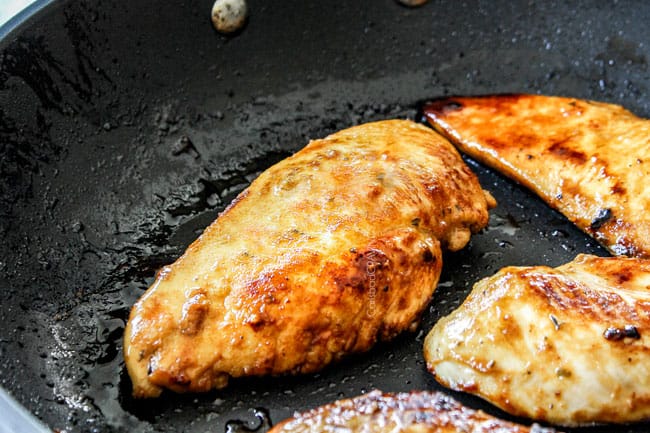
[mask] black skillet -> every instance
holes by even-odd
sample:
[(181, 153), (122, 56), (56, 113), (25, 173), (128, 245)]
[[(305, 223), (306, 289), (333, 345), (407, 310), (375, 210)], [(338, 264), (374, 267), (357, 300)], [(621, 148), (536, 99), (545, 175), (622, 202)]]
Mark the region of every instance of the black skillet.
[[(233, 38), (216, 34), (210, 23), (211, 0), (41, 1), (28, 14), (4, 27), (0, 44), (0, 385), (51, 428), (71, 432), (219, 432), (260, 428), (304, 409), (378, 388), (389, 392), (441, 388), (425, 370), (421, 350), (423, 337), (437, 319), (457, 306), (476, 280), (506, 265), (562, 264), (582, 251), (605, 255), (605, 251), (527, 191), (468, 159), (483, 184), (499, 201), (487, 230), (473, 238), (466, 250), (446, 256), (442, 280), (419, 330), (311, 376), (236, 380), (227, 389), (202, 395), (166, 395), (151, 401), (133, 401), (122, 361), (121, 339), (129, 308), (150, 283), (157, 268), (172, 261), (257, 173), (316, 138), (358, 123), (385, 118), (418, 118), (419, 101), (444, 95), (525, 92), (566, 95), (620, 103), (642, 116), (650, 116), (648, 57), (650, 52), (650, 3), (641, 1), (433, 2), (412, 10), (391, 0), (321, 1), (251, 1), (248, 26)], [(591, 427), (577, 432), (640, 432), (650, 430), (650, 424), (623, 427)], [(513, 419), (476, 398), (451, 392), (466, 404), (505, 418)]]

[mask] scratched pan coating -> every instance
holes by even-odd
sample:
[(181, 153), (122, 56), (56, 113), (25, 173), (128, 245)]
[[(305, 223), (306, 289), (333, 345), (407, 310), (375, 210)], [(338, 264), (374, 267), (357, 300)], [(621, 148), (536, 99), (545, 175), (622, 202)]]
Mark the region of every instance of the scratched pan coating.
[[(121, 339), (129, 308), (151, 282), (156, 270), (174, 259), (259, 172), (305, 145), (307, 141), (362, 122), (395, 117), (417, 119), (421, 100), (453, 94), (536, 92), (594, 99), (621, 104), (642, 116), (650, 116), (649, 75), (650, 2), (571, 2), (429, 2), (421, 8), (406, 8), (391, 0), (361, 0), (353, 2), (251, 1), (248, 26), (235, 37), (220, 36), (210, 27), (210, 1), (44, 1), (0, 32), (0, 291), (0, 384), (51, 428), (71, 432), (216, 432), (267, 428), (265, 417), (276, 423), (291, 413), (378, 388), (386, 392), (441, 388), (424, 369), (421, 340), (437, 319), (459, 305), (475, 281), (507, 265), (560, 265), (582, 251), (606, 256), (604, 250), (526, 190), (468, 159), (483, 184), (499, 200), (489, 227), (460, 252), (446, 255), (442, 280), (419, 330), (315, 374), (297, 377), (234, 380), (227, 389), (200, 395), (166, 395), (154, 401), (133, 401), (122, 361)], [(598, 432), (642, 432), (650, 428), (646, 424), (622, 427), (592, 427), (573, 431)], [(467, 405), (513, 419), (476, 398), (450, 392)]]

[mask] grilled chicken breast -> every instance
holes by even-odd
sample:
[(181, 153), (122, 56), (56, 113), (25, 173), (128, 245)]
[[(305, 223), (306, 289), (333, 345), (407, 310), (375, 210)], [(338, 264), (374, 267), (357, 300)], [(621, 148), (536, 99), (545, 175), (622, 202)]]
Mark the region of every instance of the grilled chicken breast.
[(468, 242), (470, 235), (488, 224), (488, 209), (495, 202), (482, 188), (453, 146), (429, 128), (409, 121), (391, 120), (357, 126), (312, 142), (299, 152), (265, 171), (220, 215), (174, 264), (162, 269), (153, 284), (133, 308), (125, 331), (124, 354), (136, 397), (156, 397), (164, 387), (176, 391), (202, 391), (226, 386), (229, 377), (273, 374), (313, 372), (348, 353), (366, 351), (379, 339), (388, 339), (414, 325), (436, 287), (441, 267), (441, 248), (460, 249)]
[(299, 414), (275, 426), (269, 433), (309, 433), (332, 432), (361, 433), (397, 433), (401, 432), (424, 433), (553, 433), (555, 430), (534, 425), (530, 428), (504, 421), (480, 411), (476, 411), (463, 406), (451, 398), (440, 393), (430, 392), (420, 392), (389, 394), (374, 391), (365, 395), (351, 399), (342, 400)]
[(557, 268), (540, 267), (508, 267), (477, 283), (461, 307), (437, 323), (425, 339), (424, 350), (428, 368), (440, 383), (451, 388), (476, 394), (512, 414), (562, 425), (633, 422), (650, 418), (650, 260), (634, 258), (604, 258), (580, 254), (575, 260)]
[(530, 188), (584, 231), (593, 237), (615, 255), (650, 257), (650, 188), (646, 187), (650, 172), (650, 120), (641, 119), (619, 106), (570, 98), (529, 95), (502, 95), (485, 97), (458, 97), (439, 100), (428, 104), (424, 110), (428, 121), (451, 140), (464, 152)]

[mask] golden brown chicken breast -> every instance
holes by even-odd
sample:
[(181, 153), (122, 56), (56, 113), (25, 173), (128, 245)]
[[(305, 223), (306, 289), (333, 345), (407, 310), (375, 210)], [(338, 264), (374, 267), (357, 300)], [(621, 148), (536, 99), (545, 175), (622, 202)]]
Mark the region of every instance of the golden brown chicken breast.
[(436, 287), (441, 267), (441, 247), (456, 250), (467, 244), (471, 233), (485, 227), (493, 200), (483, 189), (450, 143), (428, 128), (409, 121), (393, 120), (357, 126), (312, 142), (299, 152), (265, 171), (220, 215), (175, 263), (161, 270), (152, 286), (133, 307), (125, 332), (124, 349), (126, 364), (137, 397), (157, 396), (164, 387), (177, 391), (202, 391), (226, 386), (229, 377), (273, 374), (313, 372), (349, 353), (366, 351), (379, 339), (388, 339), (414, 325)]
[(650, 260), (634, 258), (604, 258), (588, 255), (580, 255), (573, 261), (557, 268), (540, 267), (508, 267), (477, 283), (461, 307), (437, 323), (425, 339), (424, 351), (428, 368), (440, 383), (451, 388), (476, 394), (512, 414), (562, 425), (633, 422), (650, 418)]
[(438, 100), (427, 105), (424, 111), (430, 123), (449, 138), (464, 152), (530, 188), (584, 231), (593, 237), (615, 255), (650, 257), (650, 188), (646, 187), (650, 174), (650, 121), (639, 118), (619, 106), (570, 98), (529, 95), (502, 95), (482, 97), (457, 97)]
[(451, 398), (440, 393), (430, 392), (420, 392), (389, 394), (374, 391), (365, 395), (351, 399), (341, 400), (294, 416), (275, 426), (269, 433), (310, 433), (333, 432), (362, 433), (553, 433), (555, 430), (534, 425), (530, 428), (501, 420), (485, 413), (465, 407)]

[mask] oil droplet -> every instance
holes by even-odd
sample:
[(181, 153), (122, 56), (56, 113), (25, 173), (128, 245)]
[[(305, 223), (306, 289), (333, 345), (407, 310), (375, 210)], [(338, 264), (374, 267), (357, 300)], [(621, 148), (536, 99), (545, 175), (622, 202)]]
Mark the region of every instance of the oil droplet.
[(553, 237), (560, 238), (566, 238), (569, 236), (568, 233), (562, 230), (556, 229), (551, 232), (551, 236)]
[(490, 231), (497, 231), (502, 233), (507, 236), (515, 236), (520, 229), (520, 225), (512, 215), (508, 214), (506, 216), (496, 215), (492, 215), (490, 219), (490, 223), (488, 229)]
[(250, 433), (266, 431), (271, 427), (271, 422), (268, 410), (261, 408), (253, 408), (253, 414), (258, 422), (256, 426), (250, 426), (246, 421), (238, 420), (229, 420), (226, 424), (226, 433)]
[(512, 248), (514, 247), (512, 243), (508, 241), (495, 239), (495, 240), (500, 248), (505, 248), (507, 249)]

